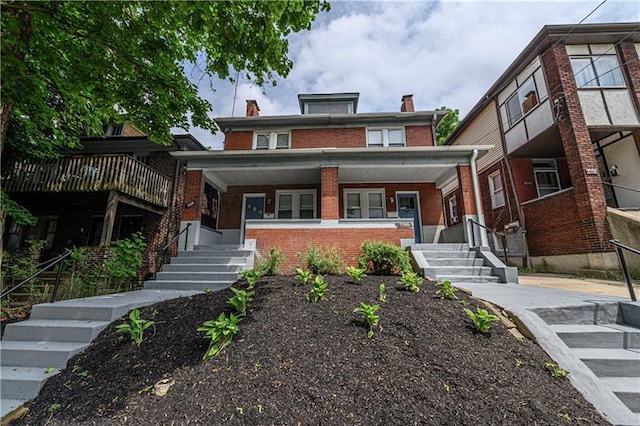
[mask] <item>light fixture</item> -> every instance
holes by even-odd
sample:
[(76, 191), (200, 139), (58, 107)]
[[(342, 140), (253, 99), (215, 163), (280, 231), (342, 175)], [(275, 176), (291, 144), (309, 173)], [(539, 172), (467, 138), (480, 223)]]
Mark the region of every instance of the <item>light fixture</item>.
[(195, 205), (195, 201), (193, 200), (190, 201), (186, 203), (186, 208), (190, 208), (194, 206)]
[(389, 197), (389, 202), (393, 204), (395, 200), (394, 201), (394, 197)]

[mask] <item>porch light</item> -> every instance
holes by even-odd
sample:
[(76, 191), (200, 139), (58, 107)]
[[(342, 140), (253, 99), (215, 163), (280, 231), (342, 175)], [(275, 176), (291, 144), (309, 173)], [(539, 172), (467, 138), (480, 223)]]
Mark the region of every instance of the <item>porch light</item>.
[(394, 197), (389, 197), (389, 202), (393, 204), (395, 202)]

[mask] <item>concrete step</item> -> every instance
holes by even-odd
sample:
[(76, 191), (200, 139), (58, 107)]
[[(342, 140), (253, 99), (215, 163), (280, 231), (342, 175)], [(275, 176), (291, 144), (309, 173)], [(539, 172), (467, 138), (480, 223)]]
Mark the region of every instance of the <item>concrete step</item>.
[(0, 342), (0, 358), (2, 361), (2, 366), (35, 367), (44, 367), (65, 368), (69, 359), (74, 355), (78, 353), (88, 346), (88, 343), (72, 342), (49, 342), (27, 341), (10, 341), (4, 340)]
[(246, 257), (253, 255), (253, 251), (249, 250), (195, 250), (191, 251), (179, 251), (177, 258), (184, 257)]
[(619, 320), (619, 302), (589, 302), (581, 305), (558, 308), (538, 308), (532, 309), (543, 321), (550, 325), (559, 324), (616, 324)]
[(632, 350), (620, 349), (590, 349), (581, 348), (572, 350), (573, 354), (579, 358), (597, 377), (640, 377), (640, 352)]
[(412, 249), (435, 251), (469, 251), (469, 243), (419, 243), (413, 245)]
[(171, 258), (170, 264), (202, 264), (221, 265), (234, 264), (245, 265), (249, 257), (235, 256), (230, 257), (228, 256), (186, 256), (182, 257), (175, 257)]
[(2, 398), (0, 401), (0, 418), (2, 418), (16, 409), (28, 401), (25, 399), (8, 399)]
[(40, 389), (46, 380), (61, 371), (58, 369), (50, 373), (46, 373), (46, 368), (7, 366), (0, 366), (0, 398), (3, 399), (27, 400), (35, 398), (38, 394)]
[(444, 258), (453, 259), (472, 259), (477, 257), (475, 252), (471, 251), (434, 251), (420, 250), (424, 257), (428, 262), (432, 259), (440, 259)]
[(438, 267), (443, 266), (447, 267), (460, 266), (467, 266), (471, 267), (476, 266), (483, 266), (485, 260), (481, 258), (432, 258), (427, 260), (430, 267)]
[(124, 315), (134, 307), (140, 307), (175, 298), (192, 296), (200, 293), (200, 291), (180, 290), (161, 290), (145, 289), (136, 291), (79, 299), (66, 300), (57, 302), (34, 305), (30, 315), (30, 319), (60, 319), (79, 320), (112, 321)]
[(438, 274), (434, 277), (438, 281), (449, 281), (454, 284), (475, 283), (483, 283), (488, 282), (495, 283), (499, 282), (499, 278), (494, 276), (482, 276), (460, 275), (443, 275)]
[(186, 281), (163, 281), (158, 280), (154, 281), (146, 281), (144, 285), (144, 289), (155, 290), (178, 290), (203, 292), (210, 291), (217, 291), (225, 289), (233, 285), (237, 281)]
[(191, 272), (186, 271), (182, 272), (158, 272), (156, 276), (156, 280), (161, 281), (231, 281), (231, 282), (235, 281), (239, 278), (239, 274), (234, 272)]
[(640, 377), (601, 377), (600, 380), (604, 387), (610, 390), (634, 413), (640, 413)]
[(245, 250), (242, 245), (234, 244), (220, 244), (218, 245), (196, 245), (194, 246), (194, 250), (212, 251), (227, 250)]
[(29, 319), (29, 320), (7, 325), (3, 339), (6, 341), (43, 341), (66, 342), (82, 342), (87, 343), (92, 341), (105, 328), (109, 325), (109, 321), (73, 320)]
[(604, 325), (582, 324), (578, 325), (572, 324), (559, 324), (549, 326), (563, 341), (569, 348), (601, 348), (640, 349), (640, 329), (622, 324), (608, 324)]
[(188, 264), (184, 263), (176, 264), (172, 263), (163, 265), (162, 272), (228, 272), (237, 273), (245, 269), (245, 264), (210, 264), (204, 263)]
[(455, 267), (435, 267), (436, 276), (445, 275), (483, 276), (487, 276), (491, 275), (492, 271), (492, 267), (470, 267), (459, 266)]

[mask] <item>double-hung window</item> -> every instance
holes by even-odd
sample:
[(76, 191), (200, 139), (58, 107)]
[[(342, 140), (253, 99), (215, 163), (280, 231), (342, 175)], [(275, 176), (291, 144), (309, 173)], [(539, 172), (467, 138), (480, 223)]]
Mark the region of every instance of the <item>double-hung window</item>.
[(312, 219), (316, 217), (316, 194), (315, 190), (284, 190), (276, 192), (276, 214), (278, 219)]
[(505, 197), (503, 185), (500, 172), (498, 171), (489, 175), (489, 188), (491, 197), (492, 207), (494, 209), (501, 207), (505, 205)]
[(405, 137), (403, 128), (377, 128), (375, 129), (367, 129), (367, 147), (384, 147), (405, 146)]
[(345, 217), (350, 219), (353, 218), (385, 218), (385, 207), (384, 203), (385, 197), (383, 190), (345, 190)]
[(448, 199), (449, 213), (450, 224), (453, 224), (458, 222), (457, 211), (457, 203), (456, 198), (457, 197), (453, 196)]
[(515, 93), (506, 101), (506, 109), (509, 122), (509, 126), (513, 126), (518, 121), (529, 111), (535, 107), (539, 102), (536, 88), (533, 76), (530, 76), (523, 84), (519, 86)]
[(290, 132), (255, 132), (253, 139), (253, 149), (259, 150), (266, 149), (286, 149), (290, 148)]
[(533, 159), (532, 161), (538, 195), (540, 197), (556, 192), (560, 190), (559, 178), (558, 177), (556, 161), (553, 159)]
[(576, 84), (578, 88), (587, 87), (625, 87), (625, 82), (616, 54), (611, 55), (577, 56), (572, 56), (570, 60), (573, 72), (575, 76)]

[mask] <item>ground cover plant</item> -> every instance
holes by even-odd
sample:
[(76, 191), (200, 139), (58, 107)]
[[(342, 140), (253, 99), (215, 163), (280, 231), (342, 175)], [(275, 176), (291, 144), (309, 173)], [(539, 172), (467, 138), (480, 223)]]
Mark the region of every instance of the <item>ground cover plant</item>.
[[(29, 405), (30, 413), (15, 424), (86, 425), (208, 424), (241, 425), (414, 425), (566, 425), (569, 417), (572, 424), (587, 425), (607, 424), (570, 384), (569, 380), (554, 379), (544, 363), (553, 361), (532, 341), (518, 342), (501, 323), (494, 323), (490, 334), (474, 333), (459, 303), (432, 297), (437, 287), (426, 281), (421, 292), (402, 291), (397, 277), (368, 276), (356, 287), (347, 276), (325, 276), (332, 292), (321, 303), (307, 303), (308, 286), (296, 286), (295, 276), (262, 277), (255, 287), (255, 297), (230, 344), (215, 357), (203, 362), (209, 342), (198, 329), (205, 321), (234, 312), (227, 300), (234, 294), (228, 289), (140, 308), (141, 317), (155, 320), (155, 332), (146, 334), (141, 347), (119, 339), (112, 323), (85, 352), (71, 359), (66, 370), (47, 381), (39, 397)], [(386, 301), (377, 311), (384, 329), (376, 331), (372, 339), (367, 339), (362, 317), (353, 313), (354, 307), (378, 300), (382, 283), (386, 288)], [(175, 382), (165, 397), (150, 393), (155, 383), (165, 378)], [(458, 298), (475, 311), (479, 304), (459, 291)]]

